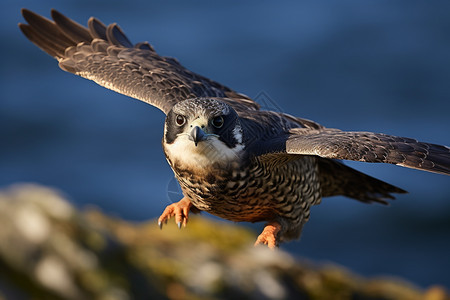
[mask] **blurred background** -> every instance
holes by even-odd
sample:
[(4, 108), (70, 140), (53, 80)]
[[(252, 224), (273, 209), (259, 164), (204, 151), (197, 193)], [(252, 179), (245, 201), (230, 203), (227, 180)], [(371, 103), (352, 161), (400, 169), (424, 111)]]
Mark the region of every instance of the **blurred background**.
[[(22, 21), (19, 8), (26, 7), (48, 17), (53, 7), (84, 25), (90, 16), (96, 16), (107, 24), (117, 21), (133, 42), (148, 40), (161, 55), (177, 57), (185, 67), (253, 97), (263, 92), (284, 111), (294, 115), (314, 120), (326, 126), (349, 130), (365, 130), (415, 138), (437, 144), (450, 145), (450, 2), (405, 0), (368, 2), (355, 0), (262, 2), (258, 1), (104, 1), (8, 0), (3, 2), (0, 14), (1, 57), (0, 82), (0, 188), (19, 182), (34, 182), (57, 188), (65, 193), (77, 207), (96, 206), (106, 213), (133, 221), (144, 221), (157, 217), (170, 202), (168, 191), (173, 175), (164, 157), (160, 143), (163, 132), (164, 115), (157, 109), (113, 92), (58, 69), (57, 62), (29, 42), (18, 29), (17, 23)], [(450, 258), (450, 177), (387, 165), (349, 163), (352, 167), (407, 190), (409, 194), (399, 196), (390, 207), (363, 204), (344, 198), (325, 198), (321, 205), (313, 208), (310, 222), (305, 227), (301, 240), (281, 246), (295, 255), (325, 262), (336, 262), (364, 275), (399, 275), (423, 287), (437, 283), (450, 288)], [(263, 224), (249, 225), (260, 231)]]

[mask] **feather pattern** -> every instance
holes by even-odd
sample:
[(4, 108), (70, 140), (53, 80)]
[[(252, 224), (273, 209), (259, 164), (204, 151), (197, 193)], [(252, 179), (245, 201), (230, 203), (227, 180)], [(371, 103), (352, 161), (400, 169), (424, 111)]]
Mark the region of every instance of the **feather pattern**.
[(166, 114), (177, 103), (188, 98), (203, 97), (224, 97), (233, 98), (236, 105), (247, 106), (252, 109), (258, 109), (259, 105), (246, 96), (238, 93), (223, 85), (190, 71), (184, 67), (175, 59), (158, 55), (148, 43), (144, 42), (133, 45), (116, 23), (106, 26), (96, 18), (90, 18), (87, 28), (77, 23), (55, 10), (51, 11), (52, 21), (26, 9), (22, 9), (22, 13), (28, 24), (18, 24), (24, 35), (44, 51), (58, 60), (61, 69), (94, 81), (99, 84), (115, 91), (148, 103), (160, 109)]
[(315, 130), (295, 128), (290, 130), (290, 135), (286, 142), (286, 153), (293, 154), (314, 155), (326, 158), (350, 160), (377, 163), (388, 163), (415, 169), (418, 169), (441, 174), (450, 174), (450, 147), (421, 142), (414, 139), (369, 132), (347, 132), (335, 129), (329, 129)]

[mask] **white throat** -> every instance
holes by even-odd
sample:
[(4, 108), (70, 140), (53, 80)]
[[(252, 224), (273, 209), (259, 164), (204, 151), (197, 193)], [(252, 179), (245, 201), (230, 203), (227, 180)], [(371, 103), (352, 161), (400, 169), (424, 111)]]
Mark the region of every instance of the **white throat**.
[(215, 136), (208, 137), (208, 139), (199, 143), (196, 147), (194, 143), (187, 135), (179, 135), (173, 143), (164, 145), (164, 149), (168, 157), (173, 164), (183, 168), (194, 169), (204, 169), (216, 163), (225, 165), (232, 162), (237, 161), (241, 158), (241, 154), (244, 148), (243, 144), (237, 144), (234, 148), (230, 148), (217, 137)]

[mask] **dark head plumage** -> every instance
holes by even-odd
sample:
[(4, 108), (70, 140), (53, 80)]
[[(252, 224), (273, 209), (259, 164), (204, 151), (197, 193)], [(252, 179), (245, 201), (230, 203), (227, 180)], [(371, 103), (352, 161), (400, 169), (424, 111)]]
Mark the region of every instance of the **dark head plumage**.
[[(178, 136), (184, 134), (192, 132), (196, 126), (201, 130), (202, 134), (205, 133), (204, 137), (212, 136), (216, 137), (230, 148), (234, 148), (237, 144), (242, 142), (242, 133), (238, 116), (234, 109), (229, 105), (217, 98), (196, 98), (185, 100), (176, 104), (168, 113), (166, 120), (164, 142), (170, 144), (174, 142)], [(195, 133), (199, 133), (198, 129)], [(241, 137), (236, 136), (240, 134)]]

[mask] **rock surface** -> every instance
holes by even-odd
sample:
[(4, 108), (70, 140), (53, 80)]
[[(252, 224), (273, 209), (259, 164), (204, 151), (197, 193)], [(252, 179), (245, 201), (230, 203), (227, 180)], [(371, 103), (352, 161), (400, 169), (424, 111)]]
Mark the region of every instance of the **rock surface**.
[(154, 222), (135, 224), (107, 216), (93, 209), (82, 212), (78, 211), (57, 191), (37, 185), (19, 185), (0, 192), (0, 299), (99, 299), (103, 300), (142, 299), (375, 299), (415, 299), (435, 300), (450, 299), (449, 295), (443, 288), (436, 286), (422, 290), (400, 279), (384, 278), (363, 278), (341, 267), (330, 265), (315, 265), (310, 262), (299, 260), (280, 250), (271, 251), (263, 247), (253, 247), (254, 233), (235, 224), (213, 221), (197, 216), (192, 217), (187, 228), (180, 230), (173, 224), (167, 225), (161, 232)]

